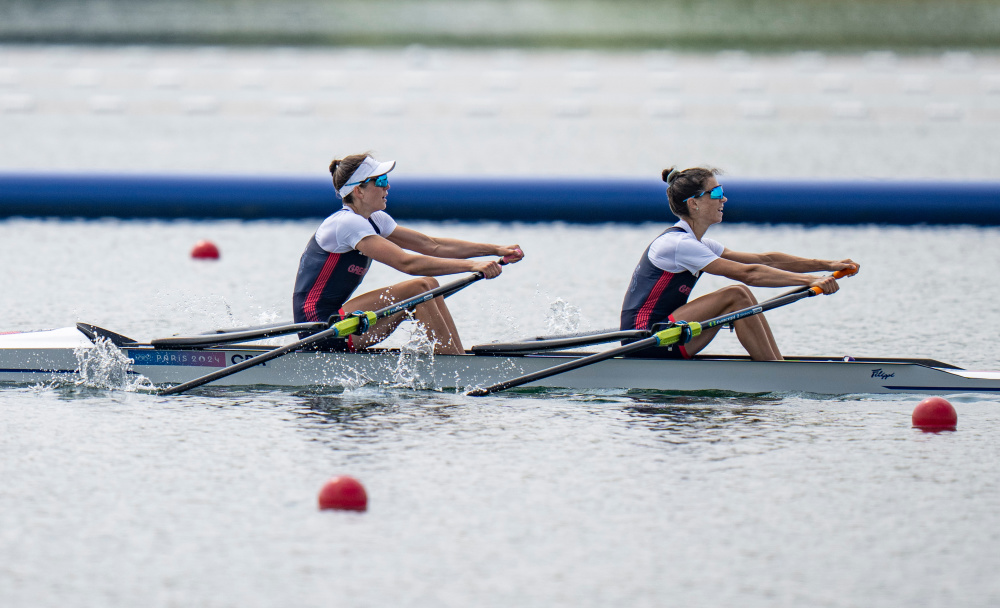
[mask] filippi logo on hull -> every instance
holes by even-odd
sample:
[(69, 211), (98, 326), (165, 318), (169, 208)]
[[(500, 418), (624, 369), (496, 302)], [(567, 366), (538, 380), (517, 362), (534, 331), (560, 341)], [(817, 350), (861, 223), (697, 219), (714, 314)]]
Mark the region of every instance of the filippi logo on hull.
[(164, 351), (128, 350), (128, 355), (133, 361), (135, 365), (159, 365), (192, 366), (226, 367), (225, 353), (221, 352), (189, 351)]

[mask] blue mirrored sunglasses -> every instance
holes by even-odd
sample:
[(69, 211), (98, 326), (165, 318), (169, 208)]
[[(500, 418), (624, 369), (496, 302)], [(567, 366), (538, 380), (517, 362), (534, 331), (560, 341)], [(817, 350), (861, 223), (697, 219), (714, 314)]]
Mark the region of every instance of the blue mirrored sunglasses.
[[(722, 199), (724, 195), (723, 187), (720, 185), (713, 188), (709, 191), (707, 191), (712, 199)], [(694, 198), (698, 198), (706, 194), (706, 191), (700, 191), (694, 195), (689, 197), (681, 202), (685, 202)]]
[(387, 174), (383, 174), (376, 177), (371, 177), (361, 182), (361, 185), (367, 184), (369, 182), (374, 180), (375, 185), (383, 188), (388, 186), (388, 179)]

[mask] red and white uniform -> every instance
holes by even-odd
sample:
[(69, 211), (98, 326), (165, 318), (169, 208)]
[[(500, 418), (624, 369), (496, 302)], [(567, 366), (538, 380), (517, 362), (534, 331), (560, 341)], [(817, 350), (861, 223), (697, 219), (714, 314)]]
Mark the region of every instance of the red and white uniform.
[(396, 229), (397, 223), (385, 211), (375, 211), (368, 220), (345, 207), (326, 218), (309, 241), (301, 257), (293, 295), (293, 310), (295, 322), (307, 322), (326, 321), (333, 315), (343, 314), (342, 307), (361, 283), (371, 263), (371, 259), (354, 249), (363, 238), (372, 235), (388, 236)]
[[(672, 314), (678, 308), (687, 303), (690, 294), (703, 268), (722, 255), (726, 248), (720, 243), (708, 238), (697, 239), (687, 221), (681, 220), (654, 240), (645, 251), (635, 270), (623, 303), (620, 326), (622, 330), (649, 329), (655, 324), (675, 321)], [(676, 356), (674, 351), (656, 346), (655, 353), (661, 356)], [(687, 354), (681, 344), (676, 352), (687, 359)]]

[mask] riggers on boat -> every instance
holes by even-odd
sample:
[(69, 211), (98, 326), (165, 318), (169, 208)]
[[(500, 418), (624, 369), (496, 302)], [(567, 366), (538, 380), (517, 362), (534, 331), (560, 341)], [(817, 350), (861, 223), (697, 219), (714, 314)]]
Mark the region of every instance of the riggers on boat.
[[(740, 356), (700, 356), (690, 360), (634, 358), (616, 356), (584, 367), (523, 384), (527, 387), (549, 387), (576, 390), (615, 389), (642, 389), (668, 391), (723, 391), (748, 394), (797, 392), (834, 395), (855, 394), (947, 394), (1000, 392), (1000, 372), (972, 372), (930, 359), (891, 359), (828, 357), (790, 357), (780, 362), (755, 362)], [(491, 385), (580, 359), (594, 352), (548, 350), (604, 342), (622, 336), (608, 332), (573, 336), (554, 336), (503, 345), (489, 344), (474, 347), (464, 355), (428, 355), (389, 349), (373, 349), (357, 353), (298, 350), (215, 380), (212, 385), (241, 386), (265, 385), (289, 387), (353, 387), (368, 384), (421, 388), (468, 390)], [(187, 338), (169, 338), (142, 343), (92, 325), (80, 324), (76, 327), (0, 335), (0, 382), (32, 384), (77, 380), (87, 359), (109, 351), (120, 355), (130, 374), (143, 376), (158, 387), (181, 384), (274, 351), (277, 347), (228, 342), (252, 334), (259, 337), (268, 330), (221, 330)]]

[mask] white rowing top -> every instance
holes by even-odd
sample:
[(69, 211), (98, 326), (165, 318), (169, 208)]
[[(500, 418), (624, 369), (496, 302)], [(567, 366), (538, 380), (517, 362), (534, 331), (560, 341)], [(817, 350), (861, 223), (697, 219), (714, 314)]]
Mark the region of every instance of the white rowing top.
[(324, 220), (316, 232), (316, 242), (324, 250), (331, 253), (345, 253), (356, 249), (357, 244), (365, 237), (377, 234), (386, 237), (394, 231), (397, 225), (393, 218), (384, 211), (377, 211), (371, 214), (371, 219), (378, 227), (378, 233), (369, 221), (356, 213), (348, 207), (344, 207)]
[(684, 232), (673, 231), (664, 233), (653, 241), (649, 248), (648, 258), (653, 265), (666, 272), (677, 273), (688, 271), (697, 277), (703, 268), (721, 256), (725, 249), (723, 245), (715, 240), (703, 237), (700, 241), (695, 237), (692, 229), (686, 221), (682, 219), (674, 225), (681, 228)]

